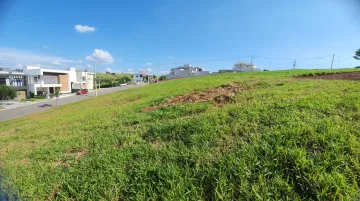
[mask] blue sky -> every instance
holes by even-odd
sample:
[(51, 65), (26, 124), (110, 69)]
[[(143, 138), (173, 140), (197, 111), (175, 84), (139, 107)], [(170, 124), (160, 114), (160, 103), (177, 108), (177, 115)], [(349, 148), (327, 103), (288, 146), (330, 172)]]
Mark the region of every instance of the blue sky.
[(330, 68), (332, 54), (336, 54), (333, 68), (351, 67), (358, 66), (360, 62), (350, 58), (360, 46), (360, 24), (358, 11), (360, 7), (356, 0), (247, 0), (170, 0), (94, 1), (90, 0), (82, 1), (59, 1), (37, 0), (28, 1), (22, 0), (11, 1), (1, 0), (0, 9), (0, 66), (14, 67), (24, 65), (38, 65), (46, 67), (63, 68), (67, 66), (74, 66), (80, 69), (97, 62), (99, 71), (104, 72), (106, 68), (111, 68), (113, 72), (126, 72), (130, 70), (136, 72), (143, 69), (149, 69), (154, 74), (164, 74), (172, 67), (187, 63), (213, 71), (232, 68), (234, 63), (238, 61), (250, 62), (250, 56), (254, 56), (253, 61), (260, 69), (290, 69), (295, 58), (299, 68)]

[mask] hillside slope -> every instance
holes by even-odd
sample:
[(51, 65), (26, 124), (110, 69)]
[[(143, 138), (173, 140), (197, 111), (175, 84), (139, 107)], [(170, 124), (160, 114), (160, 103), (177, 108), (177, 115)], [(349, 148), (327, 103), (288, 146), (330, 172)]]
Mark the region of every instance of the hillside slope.
[(169, 81), (140, 88), (109, 94), (0, 123), (0, 192), (14, 198), (36, 200), (52, 199), (97, 200), (187, 200), (331, 200), (357, 200), (360, 196), (360, 81), (303, 79), (293, 78), (288, 75), (309, 74), (325, 71), (278, 71), (251, 73), (224, 74)]

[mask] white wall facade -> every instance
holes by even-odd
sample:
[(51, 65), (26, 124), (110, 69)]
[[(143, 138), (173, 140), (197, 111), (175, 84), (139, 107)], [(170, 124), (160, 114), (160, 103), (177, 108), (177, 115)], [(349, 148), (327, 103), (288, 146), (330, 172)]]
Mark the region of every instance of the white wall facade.
[(136, 82), (143, 82), (144, 80), (144, 76), (146, 75), (142, 74), (133, 74), (133, 81)]
[(88, 73), (87, 74), (86, 83), (87, 85), (87, 89), (94, 89), (94, 74)]
[(194, 67), (188, 64), (183, 65), (185, 66), (180, 66), (176, 68), (172, 68), (170, 71), (170, 73), (166, 75), (166, 79), (172, 79), (190, 77), (195, 76), (208, 75), (212, 73), (209, 71), (203, 71), (203, 69), (198, 67)]
[(241, 72), (254, 72), (259, 71), (261, 70), (257, 69), (255, 65), (238, 63), (236, 65), (235, 63), (233, 70)]
[[(65, 90), (60, 91), (63, 93), (66, 93), (71, 92), (71, 76), (69, 75), (72, 75), (70, 69), (69, 71), (59, 70), (48, 69), (44, 69), (40, 67), (32, 66), (27, 66), (23, 68), (23, 70), (24, 74), (28, 75), (27, 81), (27, 88), (29, 92), (33, 92), (37, 95), (37, 91), (45, 91), (44, 87), (48, 88), (51, 87), (62, 87), (62, 84), (59, 83), (45, 84), (43, 80), (41, 80), (41, 76), (43, 76), (45, 72), (46, 73), (61, 74), (67, 74), (68, 78), (68, 88)], [(37, 80), (37, 81), (34, 80), (38, 79)], [(40, 75), (40, 80), (39, 78)]]

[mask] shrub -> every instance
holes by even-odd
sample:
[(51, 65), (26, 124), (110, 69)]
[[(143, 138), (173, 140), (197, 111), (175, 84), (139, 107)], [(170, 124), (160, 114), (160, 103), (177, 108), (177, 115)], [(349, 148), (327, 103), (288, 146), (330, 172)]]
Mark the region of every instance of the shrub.
[(8, 86), (4, 85), (0, 85), (0, 98), (1, 100), (12, 99), (16, 97), (17, 96), (16, 91), (13, 87)]
[(35, 96), (34, 92), (30, 92), (30, 98), (34, 98)]

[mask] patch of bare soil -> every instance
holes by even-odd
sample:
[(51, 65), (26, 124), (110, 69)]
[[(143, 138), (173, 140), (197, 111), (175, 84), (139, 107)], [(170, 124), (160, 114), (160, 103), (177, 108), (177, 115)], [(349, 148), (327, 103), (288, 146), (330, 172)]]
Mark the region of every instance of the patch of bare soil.
[(72, 149), (68, 150), (68, 153), (75, 156), (75, 159), (78, 160), (80, 159), (89, 153), (89, 150), (88, 149), (80, 150), (75, 149)]
[(5, 137), (13, 134), (16, 133), (16, 129), (14, 128), (9, 130), (8, 130), (0, 133), (0, 137)]
[(68, 163), (64, 161), (58, 161), (54, 163), (53, 166), (55, 168), (61, 166), (68, 166)]
[(312, 75), (306, 75), (298, 76), (297, 78), (317, 79), (334, 80), (360, 80), (360, 72), (347, 72), (345, 73), (336, 73), (330, 74)]
[(155, 110), (160, 107), (165, 107), (172, 106), (184, 103), (192, 103), (203, 102), (214, 101), (217, 105), (221, 105), (229, 103), (234, 103), (235, 101), (234, 96), (242, 91), (245, 91), (251, 89), (247, 87), (242, 83), (234, 82), (220, 87), (199, 91), (196, 91), (192, 93), (179, 96), (167, 99), (164, 102), (157, 105), (147, 107), (142, 109), (141, 112), (150, 112)]
[(23, 165), (28, 165), (30, 163), (30, 159), (29, 158), (25, 158), (21, 161)]

